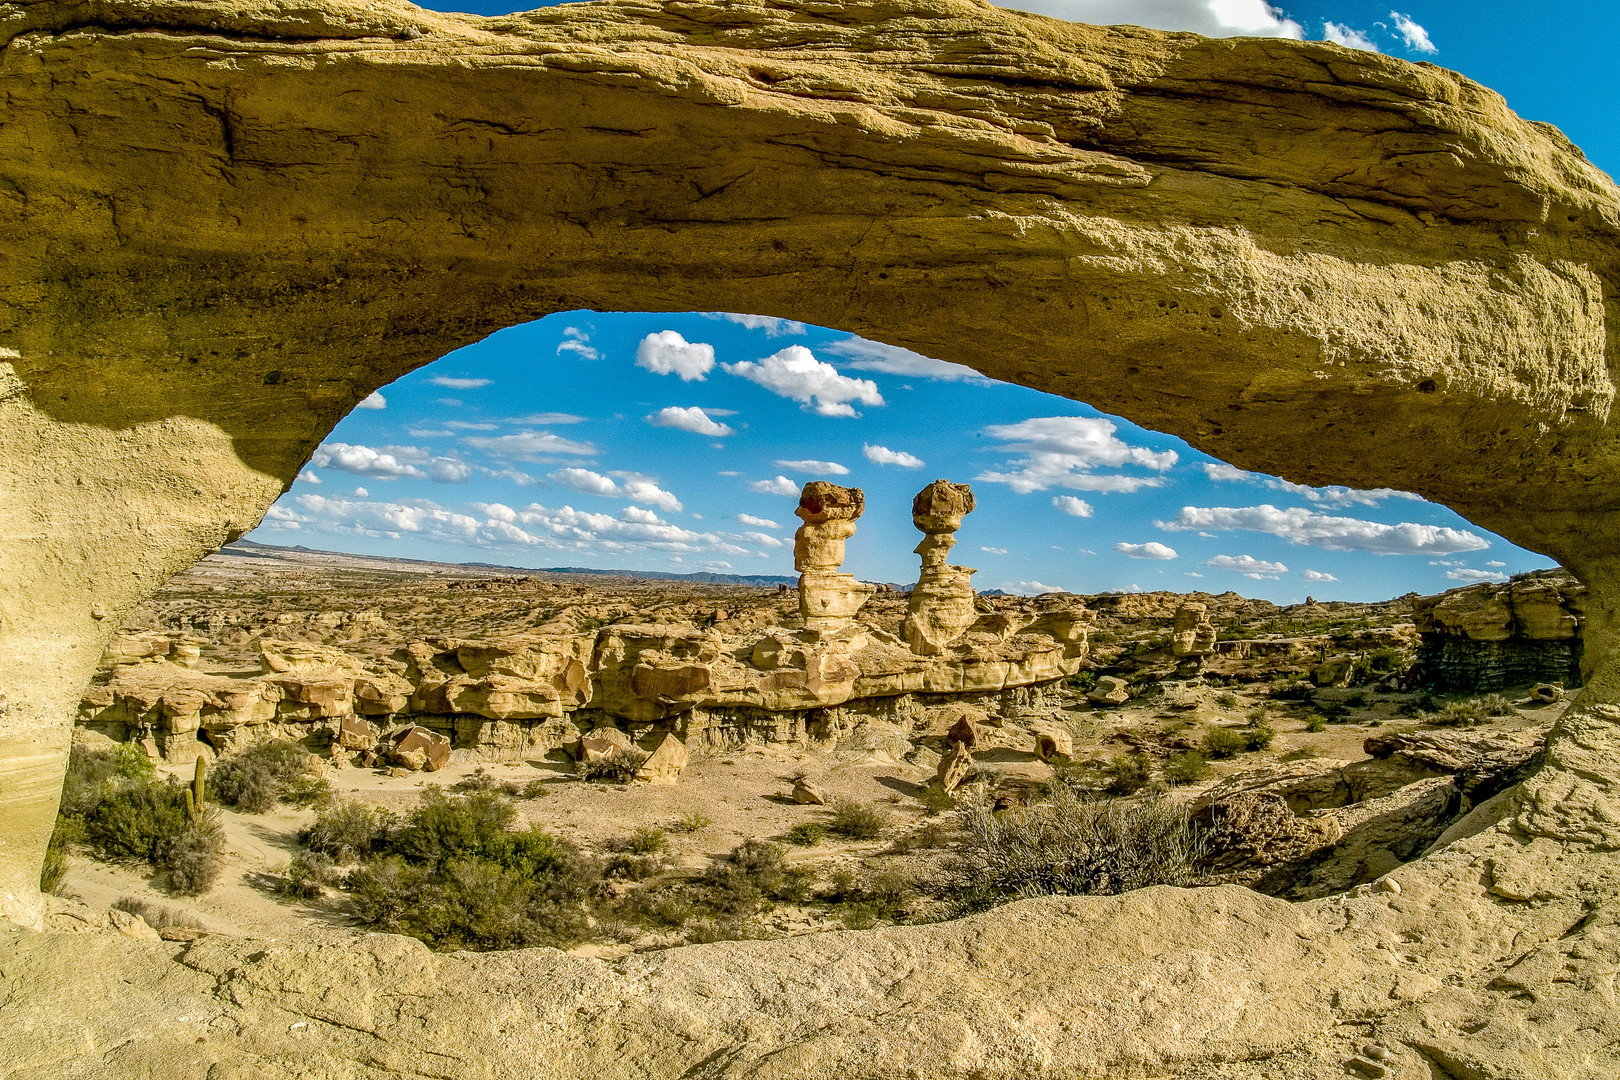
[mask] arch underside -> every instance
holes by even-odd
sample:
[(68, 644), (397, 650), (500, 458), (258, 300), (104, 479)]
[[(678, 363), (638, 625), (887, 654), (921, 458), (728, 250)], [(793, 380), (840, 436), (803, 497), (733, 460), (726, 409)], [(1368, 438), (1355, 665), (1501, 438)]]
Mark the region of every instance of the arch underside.
[[(456, 959), (390, 953), (366, 970), (438, 980), (446, 1011), (479, 1016), (480, 980), (577, 980), (529, 1001), (541, 1016), (597, 1008), (633, 982), (659, 994), (616, 1008), (639, 1068), (673, 1075), (708, 1060), (713, 1075), (895, 1075), (928, 1044), (927, 1075), (1092, 1075), (1108, 1069), (1194, 1076), (1214, 1062), (1296, 1061), (1292, 1075), (1337, 1075), (1346, 1041), (1370, 1030), (1457, 1075), (1604, 1075), (1620, 1032), (1612, 1004), (1619, 811), (1611, 634), (1619, 493), (1613, 413), (1620, 193), (1554, 130), (1518, 119), (1497, 96), (1452, 73), (1314, 42), (1227, 40), (1075, 25), (949, 0), (906, 4), (588, 3), (487, 20), (388, 4), (22, 4), (9, 19), (0, 169), (0, 443), (9, 459), (0, 486), (0, 806), (15, 827), (0, 854), (0, 911), (28, 922), (75, 703), (113, 626), (173, 573), (255, 523), (338, 419), (375, 388), (499, 328), (562, 310), (726, 310), (783, 316), (847, 330), (1110, 410), (1241, 466), (1298, 481), (1413, 490), (1577, 571), (1589, 583), (1588, 688), (1555, 735), (1543, 772), (1470, 818), (1472, 833), (1403, 871), (1403, 891), (1291, 906), (1226, 890), (1014, 905), (968, 924), (695, 949), (611, 967), (548, 957)], [(466, 1046), (491, 1076), (549, 1045), (560, 1074), (632, 1075), (589, 1030)], [(779, 1006), (759, 986), (806, 973), (847, 991), (838, 1022), (815, 1029), (816, 993)], [(197, 962), (159, 975), (178, 994), (215, 995), (212, 968)], [(217, 1060), (282, 1062), (250, 1023)], [(359, 1060), (343, 1022), (308, 1011), (334, 1056)], [(278, 1017), (290, 1006), (270, 979), (235, 1007)], [(711, 976), (744, 1006), (699, 1005)], [(1243, 985), (1244, 1008), (1222, 1013), (1213, 987)], [(167, 964), (101, 944), (111, 965)], [(1107, 1038), (1075, 1035), (1075, 1011), (1096, 1017)], [(1100, 1005), (1144, 984), (1133, 1013)]]

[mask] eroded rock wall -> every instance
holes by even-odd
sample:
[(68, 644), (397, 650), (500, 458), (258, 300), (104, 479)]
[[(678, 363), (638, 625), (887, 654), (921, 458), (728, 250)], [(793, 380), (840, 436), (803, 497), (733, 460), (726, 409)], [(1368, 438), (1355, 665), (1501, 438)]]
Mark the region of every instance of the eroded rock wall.
[(1480, 584), (1413, 601), (1414, 622), (1421, 639), (1419, 663), (1424, 682), (1447, 690), (1497, 690), (1510, 685), (1541, 681), (1571, 688), (1580, 686), (1587, 588), (1565, 570), (1535, 572), (1502, 584)]

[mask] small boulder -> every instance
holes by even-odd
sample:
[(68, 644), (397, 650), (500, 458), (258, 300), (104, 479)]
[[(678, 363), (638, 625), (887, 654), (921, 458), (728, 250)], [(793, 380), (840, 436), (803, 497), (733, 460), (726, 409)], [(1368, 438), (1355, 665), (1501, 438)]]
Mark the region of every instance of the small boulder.
[(637, 778), (651, 782), (670, 784), (675, 783), (690, 760), (690, 755), (685, 743), (671, 733), (667, 733), (637, 773)]
[(1340, 687), (1348, 685), (1354, 673), (1355, 659), (1351, 654), (1338, 654), (1329, 658), (1316, 667), (1311, 676), (1313, 683), (1319, 687)]
[(799, 778), (795, 782), (792, 792), (792, 797), (795, 803), (802, 805), (825, 805), (827, 801), (826, 797), (815, 784), (804, 778)]
[(977, 727), (972, 717), (964, 713), (951, 725), (946, 734), (947, 740), (971, 750), (975, 746), (977, 739)]
[(437, 771), (450, 762), (451, 743), (448, 738), (419, 725), (410, 725), (395, 732), (390, 738), (392, 744), (388, 756), (390, 760), (399, 765), (418, 770)]
[(156, 942), (161, 940), (158, 932), (149, 925), (141, 916), (114, 908), (108, 913), (112, 926), (120, 933), (135, 940)]
[(936, 775), (935, 780), (942, 791), (948, 794), (956, 789), (966, 778), (972, 766), (972, 754), (962, 743), (952, 742), (950, 751), (941, 759)]
[(1114, 676), (1102, 676), (1097, 681), (1096, 685), (1087, 695), (1088, 701), (1098, 704), (1113, 705), (1122, 705), (1129, 701), (1130, 697), (1128, 686), (1124, 679)]
[(340, 722), (335, 745), (343, 749), (352, 750), (369, 750), (374, 747), (377, 740), (369, 723), (361, 717), (350, 715), (342, 717)]
[(1548, 683), (1540, 683), (1533, 688), (1529, 696), (1533, 702), (1544, 704), (1552, 704), (1563, 700), (1564, 692), (1562, 688)]
[(1043, 726), (1032, 730), (1035, 741), (1035, 753), (1043, 761), (1049, 761), (1056, 757), (1071, 758), (1074, 752), (1072, 737), (1068, 731), (1054, 726)]
[(575, 757), (579, 761), (596, 761), (607, 757), (616, 752), (627, 751), (631, 748), (631, 742), (628, 735), (623, 731), (610, 725), (604, 725), (593, 729), (580, 739)]

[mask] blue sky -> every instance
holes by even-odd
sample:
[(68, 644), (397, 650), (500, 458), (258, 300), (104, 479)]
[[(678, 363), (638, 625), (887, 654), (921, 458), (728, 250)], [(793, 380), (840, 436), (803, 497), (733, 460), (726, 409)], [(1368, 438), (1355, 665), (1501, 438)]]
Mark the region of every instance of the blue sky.
[[(387, 386), (339, 425), (251, 538), (263, 542), (463, 562), (791, 575), (797, 485), (818, 478), (863, 487), (869, 508), (848, 548), (847, 570), (867, 579), (906, 582), (916, 575), (910, 496), (936, 476), (972, 483), (979, 503), (962, 528), (952, 561), (980, 568), (974, 585), (1011, 591), (1230, 590), (1274, 600), (1386, 598), (1412, 590), (1429, 593), (1549, 564), (1439, 507), (1399, 492), (1309, 489), (1227, 467), (1172, 437), (1147, 431), (1073, 401), (983, 379), (968, 371), (832, 330), (745, 316), (572, 312), (502, 331)], [(1268, 7), (1253, 0), (1028, 0), (1031, 10), (1093, 22), (1133, 21), (1209, 33), (1254, 32), (1335, 40), (1455, 68), (1503, 92), (1520, 114), (1558, 124), (1605, 169), (1620, 159), (1615, 133), (1600, 112), (1613, 86), (1614, 64), (1602, 53), (1620, 30), (1620, 4), (1558, 4), (1556, 18), (1521, 3), (1433, 3), (1402, 8), (1355, 2)], [(490, 14), (512, 8), (474, 3), (444, 7)]]

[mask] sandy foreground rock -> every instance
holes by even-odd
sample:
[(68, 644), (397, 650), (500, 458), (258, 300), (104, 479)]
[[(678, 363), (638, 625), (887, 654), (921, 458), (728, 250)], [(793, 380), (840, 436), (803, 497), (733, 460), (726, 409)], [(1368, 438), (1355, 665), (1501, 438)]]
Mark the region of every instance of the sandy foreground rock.
[(1293, 906), (1233, 889), (1023, 902), (962, 923), (685, 949), (611, 963), (536, 953), (436, 957), (400, 938), (353, 946), (206, 938), (194, 944), (5, 931), (0, 1059), (16, 1077), (1187, 1076), (1603, 1077), (1619, 1074), (1620, 676), (1614, 652), (1618, 481), (1612, 375), (1620, 195), (1558, 132), (1518, 119), (1496, 95), (1441, 69), (1315, 44), (1078, 27), (965, 2), (777, 5), (595, 2), (490, 20), (335, 0), (310, 4), (25, 3), (6, 10), (7, 124), (0, 131), (1, 446), (0, 659), (0, 912), (38, 923), (37, 870), (55, 808), (72, 715), (115, 624), (176, 571), (253, 526), (341, 415), (377, 387), (487, 333), (552, 311), (640, 306), (780, 315), (838, 327), (1081, 400), (1188, 439), (1225, 460), (1295, 481), (1418, 491), (1567, 566), (1588, 585), (1584, 691), (1553, 732), (1540, 773), (1488, 802), (1385, 887)]

